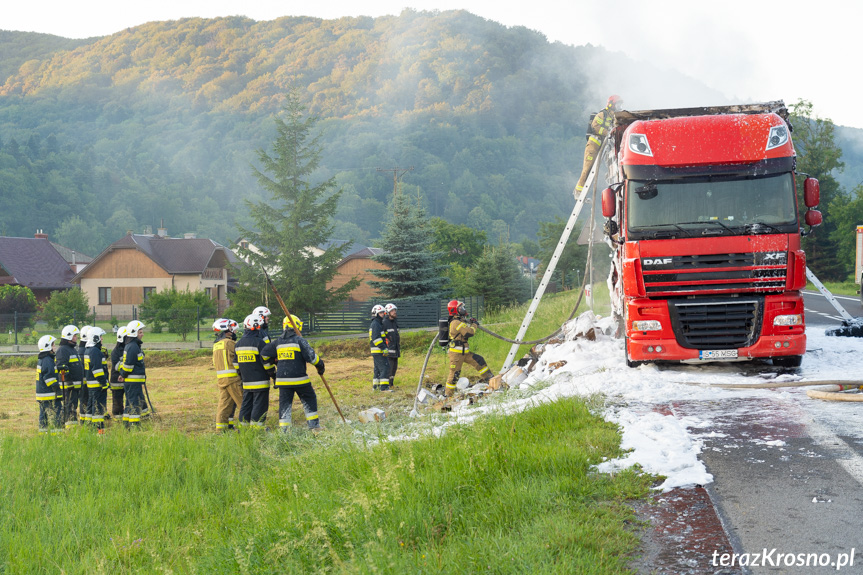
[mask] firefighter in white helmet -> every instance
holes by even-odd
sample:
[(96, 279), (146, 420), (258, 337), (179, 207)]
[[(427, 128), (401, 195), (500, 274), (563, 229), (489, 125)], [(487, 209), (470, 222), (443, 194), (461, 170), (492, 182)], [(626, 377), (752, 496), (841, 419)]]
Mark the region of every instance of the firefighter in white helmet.
[(123, 379), (126, 402), (123, 418), (127, 427), (139, 427), (143, 416), (149, 415), (149, 410), (145, 399), (143, 387), (146, 383), (146, 369), (144, 361), (144, 355), (141, 348), (144, 330), (146, 326), (138, 320), (132, 320), (127, 326), (128, 333), (125, 337), (125, 345), (120, 369)]
[[(63, 393), (64, 421), (66, 427), (70, 427), (78, 424), (78, 418), (77, 414), (79, 394), (84, 376), (83, 365), (77, 353), (76, 347), (80, 333), (79, 329), (74, 325), (67, 325), (61, 331), (61, 338), (56, 352), (55, 363)], [(81, 410), (86, 412), (86, 407)]]
[(216, 371), (218, 391), (219, 391), (216, 419), (216, 429), (223, 432), (234, 428), (233, 421), (233, 415), (238, 407), (242, 404), (242, 383), (238, 371), (239, 367), (235, 348), (236, 332), (238, 325), (236, 321), (226, 318), (216, 319), (213, 325), (213, 329), (216, 335), (216, 340), (213, 346), (213, 364)]
[(122, 421), (124, 408), (124, 386), (122, 374), (119, 369), (121, 364), (125, 345), (125, 338), (128, 333), (128, 329), (125, 325), (119, 327), (116, 334), (116, 344), (110, 355), (110, 365), (111, 369), (109, 382), (111, 391), (112, 401), (112, 410), (111, 414), (115, 421)]
[(596, 113), (591, 119), (586, 135), (587, 141), (584, 153), (583, 169), (575, 189), (576, 198), (583, 189), (585, 182), (594, 163), (603, 140), (607, 137), (610, 132), (614, 122), (614, 112), (622, 110), (623, 101), (619, 95), (611, 95), (608, 100), (606, 108)]
[(377, 304), (372, 307), (371, 312), (372, 317), (369, 329), (370, 350), (373, 360), (373, 389), (377, 390), (383, 380), (386, 380), (388, 375), (387, 347), (382, 323), (385, 313), (384, 306)]
[(269, 326), (269, 319), (271, 315), (271, 311), (265, 306), (258, 306), (253, 310), (252, 314), (258, 317), (260, 322), (259, 333), (260, 338), (267, 344), (270, 343)]
[(380, 391), (394, 391), (394, 380), (398, 367), (398, 359), (400, 356), (400, 337), (397, 319), (397, 305), (389, 303), (384, 306), (386, 314), (382, 322), (384, 333), (386, 337), (388, 369), (386, 381), (381, 381)]
[(325, 369), (324, 362), (311, 347), (305, 339), (294, 332), (290, 319), (298, 331), (302, 330), (303, 322), (296, 316), (285, 316), (283, 323), (284, 331), (281, 336), (267, 344), (261, 352), (264, 362), (276, 361), (276, 380), (275, 385), (279, 390), (279, 427), (284, 432), (289, 431), (292, 421), (292, 405), (294, 393), (300, 398), (305, 414), (308, 426), (312, 431), (320, 428), (316, 394), (306, 370), (306, 362), (315, 366), (319, 374), (323, 375)]
[(38, 425), (40, 433), (48, 433), (52, 428), (59, 429), (63, 426), (62, 394), (55, 365), (55, 346), (56, 338), (50, 335), (43, 335), (38, 342), (38, 358), (37, 369), (36, 396), (39, 407)]
[(243, 384), (242, 403), (239, 414), (240, 426), (248, 425), (254, 428), (265, 428), (266, 419), (269, 403), (270, 379), (275, 377), (275, 367), (272, 362), (265, 363), (261, 355), (261, 351), (266, 345), (260, 334), (260, 330), (263, 323), (258, 315), (250, 314), (244, 320), (244, 330), (242, 338), (237, 342), (235, 348), (239, 366), (239, 373)]
[(102, 338), (106, 333), (101, 327), (91, 327), (88, 331), (87, 344), (85, 350), (85, 371), (88, 390), (88, 408), (89, 420), (101, 434), (104, 428), (104, 424), (107, 401), (107, 395), (109, 386), (108, 379), (108, 359), (102, 344)]
[(86, 358), (86, 353), (85, 349), (88, 341), (89, 332), (93, 327), (89, 325), (83, 325), (80, 329), (77, 351), (81, 364), (84, 368), (83, 378), (79, 393), (79, 399), (78, 403), (81, 423), (85, 424), (90, 422), (91, 418), (89, 409), (90, 405), (89, 398), (89, 389), (87, 377), (87, 372), (85, 364)]

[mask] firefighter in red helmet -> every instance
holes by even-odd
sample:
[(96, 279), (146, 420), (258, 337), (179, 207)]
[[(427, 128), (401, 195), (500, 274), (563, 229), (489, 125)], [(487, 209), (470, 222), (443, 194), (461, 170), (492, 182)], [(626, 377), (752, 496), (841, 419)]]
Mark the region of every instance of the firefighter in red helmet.
[(585, 147), (583, 169), (575, 190), (576, 198), (583, 189), (586, 179), (595, 161), (602, 142), (609, 133), (613, 125), (614, 119), (614, 112), (622, 110), (623, 99), (617, 95), (613, 95), (608, 98), (607, 105), (604, 109), (596, 113), (592, 118), (586, 134), (587, 142)]
[(468, 320), (466, 306), (462, 301), (452, 300), (447, 305), (449, 320), (449, 340), (448, 356), (450, 369), (445, 388), (445, 396), (452, 396), (456, 388), (456, 383), (461, 373), (462, 366), (465, 362), (475, 368), (483, 381), (491, 380), (492, 373), (483, 357), (471, 351), (468, 344), (468, 339), (476, 334), (477, 322), (473, 317)]

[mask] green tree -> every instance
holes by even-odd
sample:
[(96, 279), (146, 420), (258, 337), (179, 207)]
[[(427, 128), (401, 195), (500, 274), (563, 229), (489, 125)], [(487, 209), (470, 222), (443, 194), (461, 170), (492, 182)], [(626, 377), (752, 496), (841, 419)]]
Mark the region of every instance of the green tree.
[(50, 328), (55, 329), (71, 324), (82, 325), (93, 322), (94, 314), (90, 313), (89, 303), (86, 294), (78, 287), (64, 290), (52, 291), (49, 298), (42, 306), (36, 318), (46, 321)]
[[(2, 285), (0, 288), (0, 330), (4, 331), (16, 325), (19, 327), (29, 326), (33, 324), (34, 320), (34, 314), (38, 308), (36, 299), (32, 291), (27, 286), (7, 285)], [(16, 312), (19, 315), (15, 317)]]
[[(855, 228), (840, 231), (841, 216), (837, 218), (846, 206), (848, 198), (844, 195), (833, 173), (844, 169), (844, 163), (840, 159), (843, 152), (835, 142), (835, 126), (831, 120), (817, 117), (814, 113), (812, 103), (801, 99), (791, 106), (790, 120), (794, 128), (793, 139), (797, 157), (797, 171), (819, 179), (821, 196), (819, 208), (824, 215), (824, 224), (803, 239), (802, 245), (807, 254), (807, 264), (820, 279), (840, 281), (846, 278), (854, 262), (842, 260), (841, 239), (845, 237), (854, 242)], [(804, 210), (801, 179), (798, 183), (798, 205)]]
[[(249, 242), (249, 247), (238, 246), (236, 251), (249, 265), (239, 266), (240, 287), (237, 294), (238, 300), (263, 303), (257, 296), (261, 280), (261, 265), (265, 266), (290, 311), (295, 314), (330, 311), (346, 298), (360, 283), (355, 277), (340, 288), (326, 287), (337, 273), (337, 265), (343, 258), (350, 244), (331, 246), (319, 256), (313, 250), (330, 240), (333, 229), (333, 219), (341, 193), (333, 177), (317, 184), (312, 181), (319, 164), (321, 152), (318, 136), (311, 135), (318, 118), (305, 116), (306, 109), (300, 102), (297, 92), (291, 90), (281, 116), (275, 118), (277, 135), (272, 145), (272, 154), (258, 149), (258, 158), (263, 168), (253, 170), (261, 187), (268, 192), (274, 203), (246, 201), (256, 229), (238, 225), (243, 240)], [(271, 308), (276, 320), (280, 320), (279, 310)]]
[(204, 291), (198, 290), (193, 292), (188, 290), (180, 291), (172, 288), (149, 294), (147, 298), (139, 307), (139, 314), (142, 321), (155, 333), (161, 332), (163, 326), (167, 325), (169, 332), (180, 335), (185, 342), (187, 335), (197, 327), (198, 318), (211, 318), (216, 312), (216, 304)]
[[(587, 255), (587, 246), (579, 246), (572, 235), (557, 263), (553, 277), (559, 279), (563, 290), (572, 287), (577, 278), (566, 275), (566, 270), (584, 269)], [(538, 277), (544, 274), (563, 233), (567, 221), (557, 216), (553, 222), (540, 222), (538, 235), (539, 243), (539, 252), (536, 257), (541, 260), (540, 268), (537, 272)]]
[(476, 229), (465, 225), (451, 223), (439, 217), (434, 217), (429, 221), (433, 234), (434, 239), (430, 246), (431, 250), (440, 254), (438, 262), (445, 265), (458, 264), (464, 267), (470, 267), (482, 254), (487, 241), (487, 235), (485, 231)]
[(523, 276), (516, 260), (516, 255), (511, 244), (502, 244), (494, 247), (487, 247), (474, 266), (469, 281), (470, 293), (474, 295), (482, 295), (486, 306), (490, 309), (497, 308), (525, 301), (529, 296), (529, 280)]
[(431, 250), (431, 246), (435, 238), (433, 228), (424, 209), (405, 194), (399, 194), (394, 197), (391, 206), (391, 218), (384, 231), (381, 245), (383, 253), (373, 256), (373, 260), (386, 265), (388, 269), (368, 270), (383, 281), (372, 280), (367, 283), (379, 291), (384, 298), (390, 299), (413, 298), (436, 298), (443, 294), (446, 287), (443, 272), (446, 266), (437, 262), (440, 254)]

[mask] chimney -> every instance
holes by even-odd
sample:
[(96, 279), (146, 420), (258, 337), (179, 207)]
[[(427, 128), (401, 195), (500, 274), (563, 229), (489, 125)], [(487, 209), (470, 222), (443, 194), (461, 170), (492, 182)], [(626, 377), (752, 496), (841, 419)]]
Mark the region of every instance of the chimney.
[(194, 232), (188, 232), (184, 233), (184, 239), (196, 239), (196, 233)]
[(35, 239), (48, 239), (48, 234), (43, 233), (43, 229), (38, 229), (34, 235)]
[(164, 226), (164, 220), (160, 218), (160, 226), (157, 230), (157, 235), (160, 237), (168, 237), (167, 230)]

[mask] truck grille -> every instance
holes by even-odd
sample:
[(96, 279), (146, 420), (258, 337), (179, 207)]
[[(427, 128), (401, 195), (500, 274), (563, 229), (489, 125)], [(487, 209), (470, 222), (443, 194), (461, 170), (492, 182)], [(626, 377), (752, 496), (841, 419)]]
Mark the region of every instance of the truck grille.
[(779, 292), (785, 291), (787, 271), (787, 252), (759, 252), (753, 253), (718, 254), (678, 256), (666, 258), (642, 258), (642, 264), (644, 283), (647, 296), (674, 296), (696, 294)]
[(761, 316), (763, 311), (763, 298), (747, 298), (730, 300), (669, 300), (669, 312), (678, 344), (685, 348), (706, 350), (713, 349), (732, 349), (751, 346), (760, 335)]

